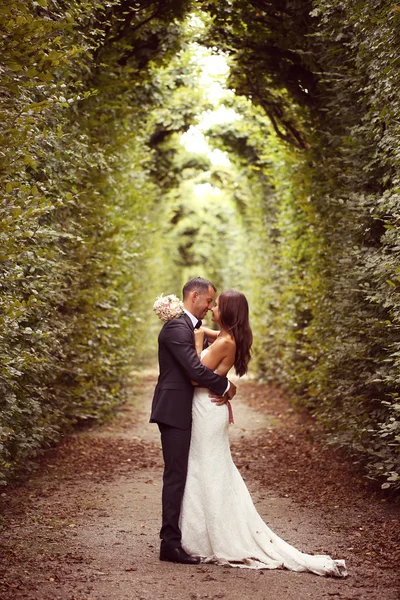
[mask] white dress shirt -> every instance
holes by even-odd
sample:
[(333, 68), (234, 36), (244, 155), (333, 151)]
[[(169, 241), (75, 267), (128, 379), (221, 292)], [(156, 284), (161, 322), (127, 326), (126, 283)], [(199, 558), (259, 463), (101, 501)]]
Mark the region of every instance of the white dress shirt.
[(188, 315), (192, 322), (194, 328), (195, 328), (197, 323), (199, 319), (190, 313), (187, 309), (183, 308), (184, 313)]

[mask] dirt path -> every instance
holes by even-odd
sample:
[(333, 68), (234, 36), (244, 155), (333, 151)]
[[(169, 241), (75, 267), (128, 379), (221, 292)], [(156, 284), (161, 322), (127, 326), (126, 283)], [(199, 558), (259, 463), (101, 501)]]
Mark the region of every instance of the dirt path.
[(70, 437), (58, 448), (47, 453), (36, 473), (26, 484), (3, 493), (4, 527), (0, 535), (3, 551), (1, 564), (0, 595), (1, 600), (150, 600), (245, 599), (264, 600), (343, 599), (399, 600), (398, 576), (399, 552), (399, 507), (374, 491), (348, 462), (344, 463), (340, 453), (322, 449), (317, 428), (310, 419), (294, 412), (276, 391), (249, 381), (240, 383), (240, 393), (234, 403), (235, 425), (230, 429), (233, 455), (248, 485), (260, 514), (279, 535), (304, 551), (329, 554), (346, 559), (350, 574), (348, 580), (336, 580), (303, 573), (230, 569), (212, 565), (191, 567), (158, 562), (162, 464), (157, 427), (148, 423), (149, 407), (156, 373), (149, 370), (136, 379), (132, 401), (123, 408), (112, 423)]

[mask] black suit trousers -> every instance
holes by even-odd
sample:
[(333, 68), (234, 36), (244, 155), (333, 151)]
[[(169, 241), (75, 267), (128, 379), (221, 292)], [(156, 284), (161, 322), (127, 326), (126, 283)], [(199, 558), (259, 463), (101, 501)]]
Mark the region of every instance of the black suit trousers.
[(186, 480), (191, 433), (191, 427), (185, 429), (181, 429), (161, 423), (157, 423), (160, 430), (164, 462), (164, 466), (162, 500), (162, 525), (160, 533), (160, 537), (163, 545), (170, 547), (180, 547), (181, 543), (181, 532), (179, 526), (179, 519)]

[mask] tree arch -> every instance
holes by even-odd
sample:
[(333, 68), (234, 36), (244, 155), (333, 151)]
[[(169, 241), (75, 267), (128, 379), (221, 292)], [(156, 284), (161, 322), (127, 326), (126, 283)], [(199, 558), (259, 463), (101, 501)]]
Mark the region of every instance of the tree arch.
[[(197, 176), (227, 189), (237, 220), (237, 238), (230, 237), (222, 216), (214, 215), (230, 245), (243, 241), (247, 248), (242, 263), (218, 261), (218, 277), (223, 284), (231, 272), (253, 295), (258, 336), (256, 360), (260, 374), (290, 386), (341, 442), (366, 454), (371, 474), (385, 475), (384, 487), (398, 486), (399, 276), (398, 204), (399, 170), (397, 118), (399, 91), (396, 57), (398, 50), (398, 8), (385, 1), (352, 5), (339, 1), (160, 1), (88, 0), (66, 4), (61, 0), (40, 0), (31, 4), (17, 0), (2, 6), (2, 82), (4, 199), (1, 210), (2, 270), (0, 352), (4, 366), (0, 374), (2, 459), (4, 478), (43, 445), (58, 438), (62, 429), (78, 420), (103, 418), (122, 397), (129, 364), (139, 358), (139, 344), (147, 325), (149, 295), (180, 280), (182, 268), (174, 258), (173, 232), (182, 224), (188, 205), (178, 201), (168, 218), (171, 237), (166, 251), (163, 220), (172, 206), (165, 201), (183, 182)], [(194, 65), (184, 52), (193, 39), (229, 55), (234, 108), (242, 117), (242, 125), (221, 126), (207, 132), (209, 141), (229, 153), (240, 182), (236, 189), (231, 174), (210, 167), (205, 160), (180, 156), (176, 137), (192, 125), (207, 103), (191, 80)], [(197, 33), (184, 24), (199, 10), (206, 27)]]

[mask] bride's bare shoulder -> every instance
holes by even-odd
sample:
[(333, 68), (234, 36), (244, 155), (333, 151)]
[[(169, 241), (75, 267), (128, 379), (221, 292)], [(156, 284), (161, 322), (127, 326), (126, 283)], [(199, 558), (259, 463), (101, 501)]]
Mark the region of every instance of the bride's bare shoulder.
[(226, 336), (218, 336), (218, 337), (214, 343), (215, 344), (222, 350), (222, 349), (227, 352), (232, 353), (236, 352), (236, 344), (234, 339), (230, 337)]

